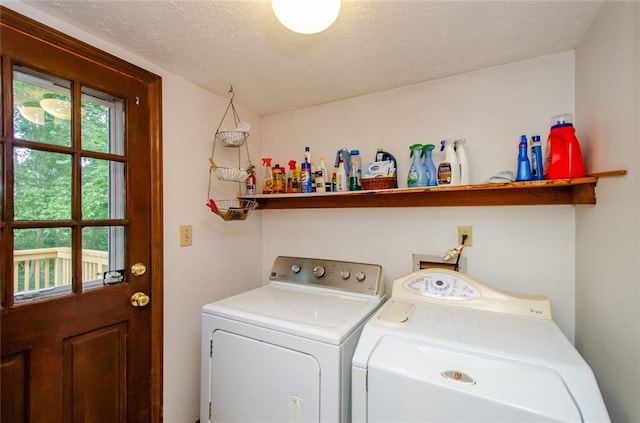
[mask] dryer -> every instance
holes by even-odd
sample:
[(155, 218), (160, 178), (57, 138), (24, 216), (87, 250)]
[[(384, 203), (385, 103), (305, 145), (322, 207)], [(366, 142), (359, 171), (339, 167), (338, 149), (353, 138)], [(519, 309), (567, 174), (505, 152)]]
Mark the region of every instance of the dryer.
[(478, 282), (463, 274), (444, 269), (424, 269), (394, 280), (391, 298), (366, 324), (354, 355), (352, 369), (353, 423), (432, 422), (609, 422), (609, 417), (592, 371), (584, 360), (552, 320), (550, 303), (545, 297), (509, 294)]
[(325, 259), (280, 256), (275, 259), (267, 285), (204, 306), (202, 313), (202, 332), (201, 422), (248, 423), (318, 422), (331, 423), (350, 421), (350, 372), (352, 356), (364, 324), (385, 300), (382, 267), (378, 265)]

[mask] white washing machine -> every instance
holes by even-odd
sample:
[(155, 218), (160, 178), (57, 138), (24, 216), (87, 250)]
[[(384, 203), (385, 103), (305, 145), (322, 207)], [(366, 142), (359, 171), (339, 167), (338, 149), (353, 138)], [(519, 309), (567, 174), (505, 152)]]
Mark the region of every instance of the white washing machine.
[(203, 309), (202, 336), (201, 422), (251, 423), (350, 422), (350, 372), (352, 356), (364, 324), (385, 300), (383, 271), (380, 265), (295, 257), (276, 257), (268, 285), (206, 305)]
[(393, 283), (392, 296), (365, 326), (354, 356), (352, 369), (353, 423), (443, 422), (609, 422), (609, 417), (591, 369), (551, 319), (550, 303), (545, 297), (508, 294), (477, 282), (463, 274), (443, 269), (424, 269), (400, 278)]

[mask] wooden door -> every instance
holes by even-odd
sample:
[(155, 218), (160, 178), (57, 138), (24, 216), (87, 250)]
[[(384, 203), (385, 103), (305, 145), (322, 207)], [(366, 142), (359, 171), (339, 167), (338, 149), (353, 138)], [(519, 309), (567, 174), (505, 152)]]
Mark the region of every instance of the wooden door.
[(2, 307), (1, 314), (1, 417), (3, 422), (138, 422), (161, 421), (161, 361), (162, 341), (161, 238), (160, 78), (152, 74), (1, 7), (0, 37), (2, 104), (1, 138), (2, 198), (0, 205)]

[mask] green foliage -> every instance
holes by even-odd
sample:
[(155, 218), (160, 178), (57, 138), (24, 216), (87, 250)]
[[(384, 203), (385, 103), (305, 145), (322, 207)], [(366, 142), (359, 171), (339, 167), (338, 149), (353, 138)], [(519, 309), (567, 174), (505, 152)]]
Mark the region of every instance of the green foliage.
[[(15, 220), (71, 220), (72, 192), (72, 163), (74, 156), (70, 153), (56, 153), (36, 149), (16, 148), (14, 152), (14, 208)], [(80, 161), (82, 185), (82, 200), (83, 219), (105, 219), (109, 217), (109, 161), (82, 157)], [(71, 121), (57, 118), (44, 112), (44, 122), (35, 123), (21, 115), (19, 107), (27, 106), (27, 102), (14, 106), (14, 136), (19, 139), (39, 142), (53, 145), (72, 146)], [(109, 129), (110, 109), (102, 104), (86, 101), (82, 102), (82, 150), (105, 152), (109, 151)], [(44, 228), (40, 229), (18, 230), (15, 233), (14, 246), (15, 250), (70, 246), (70, 231), (66, 228)], [(108, 228), (95, 228), (103, 230), (91, 230), (83, 232), (83, 248), (108, 251)], [(29, 90), (41, 89), (29, 83), (14, 80), (14, 98), (30, 98)], [(68, 96), (57, 95), (58, 99), (71, 100)]]

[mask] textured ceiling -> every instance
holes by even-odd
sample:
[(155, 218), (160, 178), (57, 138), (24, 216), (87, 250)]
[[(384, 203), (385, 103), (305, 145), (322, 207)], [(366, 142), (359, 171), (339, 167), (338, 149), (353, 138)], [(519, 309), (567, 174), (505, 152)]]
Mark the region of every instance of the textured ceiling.
[(505, 63), (573, 49), (578, 45), (603, 1), (543, 1), (513, 0), (505, 1), (343, 0), (341, 12), (335, 24), (324, 32), (312, 35), (302, 35), (291, 32), (278, 24), (268, 0), (203, 1), (173, 0), (139, 1), (110, 1), (100, 0), (44, 1), (22, 0), (30, 5), (129, 51), (226, 98), (229, 85), (233, 84), (237, 102), (261, 114), (266, 115), (412, 84)]

